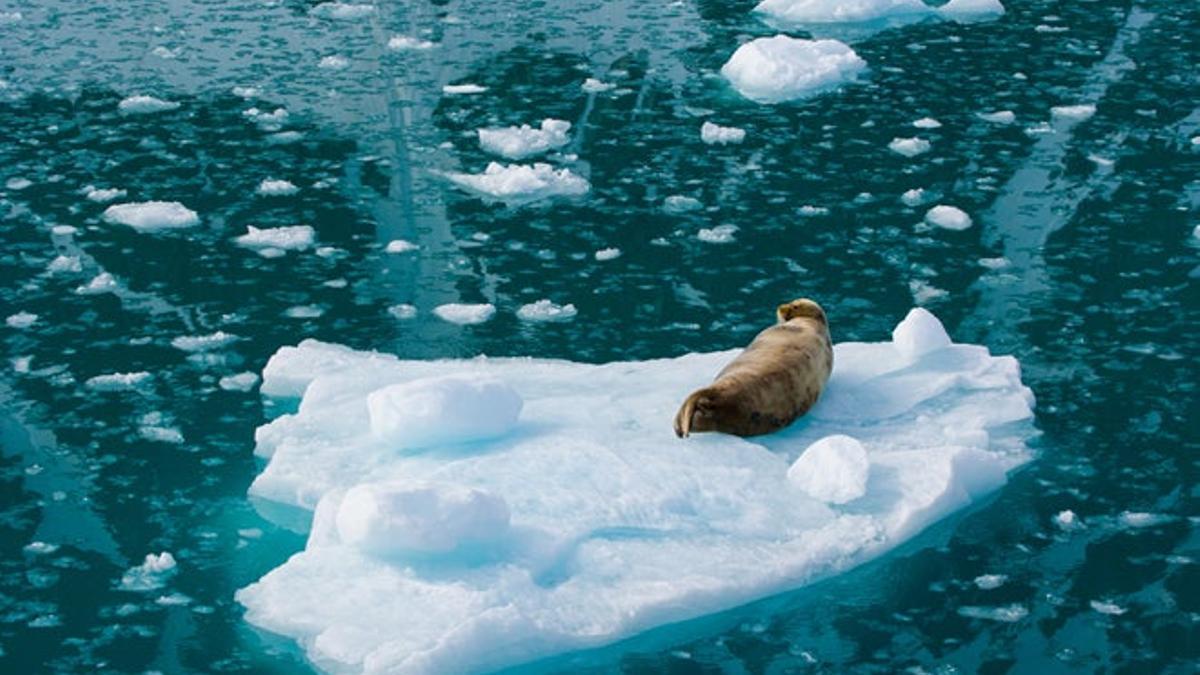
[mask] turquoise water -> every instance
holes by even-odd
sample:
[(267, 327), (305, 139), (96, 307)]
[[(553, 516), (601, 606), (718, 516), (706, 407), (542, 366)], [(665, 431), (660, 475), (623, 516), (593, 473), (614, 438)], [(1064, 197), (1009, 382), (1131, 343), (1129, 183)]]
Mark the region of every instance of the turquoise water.
[[(939, 314), (955, 339), (1017, 356), (1038, 399), (1039, 457), (993, 498), (851, 574), (717, 617), (660, 630), (615, 647), (538, 664), (545, 671), (658, 671), (1193, 672), (1200, 648), (1196, 393), (1200, 347), (1200, 145), (1200, 11), (1193, 3), (1008, 1), (1004, 18), (975, 24), (929, 22), (845, 36), (871, 68), (863, 83), (796, 103), (762, 107), (739, 99), (715, 73), (740, 41), (771, 32), (742, 3), (381, 3), (372, 17), (337, 22), (310, 16), (311, 3), (125, 2), (108, 6), (48, 1), (0, 7), (21, 17), (0, 23), (0, 308), (38, 315), (29, 328), (0, 327), (6, 357), (0, 367), (0, 667), (5, 671), (309, 671), (294, 645), (246, 626), (232, 594), (303, 548), (303, 537), (262, 518), (244, 496), (255, 473), (253, 430), (270, 414), (256, 393), (222, 390), (220, 376), (260, 369), (277, 347), (311, 337), (418, 358), (535, 354), (590, 362), (661, 357), (744, 345), (782, 300), (807, 294), (826, 305), (836, 340), (880, 340), (915, 302)], [(547, 116), (572, 121), (573, 168), (593, 183), (588, 197), (511, 208), (461, 194), (438, 172), (482, 169), (488, 160), (473, 136), (479, 126), (537, 123)], [(128, 200), (181, 200), (201, 216), (200, 228), (151, 236), (105, 223), (81, 187), (124, 188)], [(295, 254), (269, 260), (230, 243), (250, 225), (270, 227), (308, 223), (334, 255)], [(118, 589), (123, 572), (149, 552), (165, 550), (180, 561), (168, 603)], [(919, 226), (926, 207), (907, 207), (898, 196), (915, 187), (972, 213), (976, 225), (962, 233)], [(498, 315), (479, 327), (452, 326), (428, 311), (443, 302), (494, 302)], [(137, 395), (95, 393), (82, 384), (96, 374), (138, 371), (154, 375)], [(524, 324), (513, 311), (542, 297), (578, 307), (574, 321)], [(171, 346), (172, 338), (219, 330), (241, 338), (228, 349), (192, 356)], [(705, 118), (748, 130), (744, 145), (703, 146), (697, 128)], [(118, 101), (141, 92), (180, 103), (179, 109), (142, 116), (120, 115)], [(1090, 120), (1042, 128), (1053, 105), (1096, 104)], [(933, 150), (910, 161), (886, 149), (895, 136), (927, 137)], [(421, 35), (442, 44), (426, 52), (387, 51), (391, 35)], [(120, 282), (117, 294), (79, 295), (73, 291), (104, 270)], [(294, 197), (256, 197), (255, 187), (270, 176), (302, 187)], [(695, 233), (724, 223), (738, 226), (732, 244), (705, 243)], [(680, 215), (663, 211), (667, 195), (694, 196), (705, 208)], [(263, 129), (242, 112), (289, 110), (279, 129)], [(490, 87), (483, 96), (442, 96), (440, 86), (464, 81)], [(1017, 621), (982, 619), (971, 608), (1022, 607)], [(145, 425), (178, 428), (182, 444), (143, 437)], [(396, 237), (420, 243), (417, 254), (389, 255), (381, 247)], [(80, 256), (80, 271), (46, 272), (56, 255)], [(578, 86), (588, 76), (617, 85), (610, 93), (589, 95)], [(418, 317), (402, 322), (386, 310), (399, 302), (418, 306)], [(1001, 126), (976, 115), (1011, 109), (1017, 121)], [(1054, 518), (1068, 509), (1084, 526), (1066, 531)], [(992, 590), (973, 581), (990, 573), (1008, 578)], [(916, 131), (910, 122), (928, 115), (943, 127)], [(330, 54), (348, 59), (343, 70), (318, 66)], [(593, 253), (612, 246), (621, 257), (598, 262)]]

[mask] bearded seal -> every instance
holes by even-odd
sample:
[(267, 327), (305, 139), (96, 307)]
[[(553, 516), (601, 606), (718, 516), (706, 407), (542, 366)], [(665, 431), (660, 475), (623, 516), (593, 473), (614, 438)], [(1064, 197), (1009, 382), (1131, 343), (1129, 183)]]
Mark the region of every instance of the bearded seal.
[(820, 305), (810, 299), (800, 299), (778, 306), (777, 324), (760, 332), (746, 349), (719, 373), (713, 383), (692, 393), (683, 403), (674, 420), (675, 434), (683, 439), (693, 432), (715, 431), (742, 436), (767, 434), (786, 427), (809, 410), (817, 401), (831, 373), (833, 361), (832, 344), (826, 316)]

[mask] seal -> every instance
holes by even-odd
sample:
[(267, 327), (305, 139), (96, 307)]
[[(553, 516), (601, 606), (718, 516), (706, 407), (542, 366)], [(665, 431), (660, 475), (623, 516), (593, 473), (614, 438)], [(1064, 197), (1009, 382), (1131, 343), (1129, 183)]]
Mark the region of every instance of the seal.
[(675, 434), (683, 439), (693, 432), (714, 431), (742, 436), (751, 436), (772, 433), (787, 426), (804, 414), (816, 403), (831, 373), (833, 361), (832, 344), (826, 315), (820, 305), (810, 299), (799, 299), (777, 307), (777, 324), (760, 332), (746, 349), (719, 373), (713, 383), (692, 393), (683, 403), (674, 420)]

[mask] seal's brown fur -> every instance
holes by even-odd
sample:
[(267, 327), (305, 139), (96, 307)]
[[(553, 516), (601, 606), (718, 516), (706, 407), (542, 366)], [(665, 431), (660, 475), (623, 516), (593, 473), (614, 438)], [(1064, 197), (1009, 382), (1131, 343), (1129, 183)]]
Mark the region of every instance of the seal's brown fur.
[(720, 372), (712, 384), (694, 392), (685, 400), (675, 418), (674, 426), (677, 437), (686, 437), (693, 432), (717, 431), (742, 436), (766, 434), (782, 429), (809, 410), (817, 401), (831, 373), (833, 360), (831, 340), (825, 313), (815, 301), (800, 299), (777, 307), (778, 323), (760, 332), (746, 349)]

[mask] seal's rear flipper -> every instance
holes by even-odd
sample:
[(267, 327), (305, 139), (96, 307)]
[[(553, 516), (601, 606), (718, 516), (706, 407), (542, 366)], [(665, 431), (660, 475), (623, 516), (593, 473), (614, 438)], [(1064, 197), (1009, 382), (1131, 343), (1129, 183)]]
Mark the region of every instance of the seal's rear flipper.
[(696, 403), (700, 396), (700, 391), (692, 393), (683, 403), (674, 420), (674, 427), (677, 437), (681, 438), (685, 438), (689, 436), (695, 411)]

